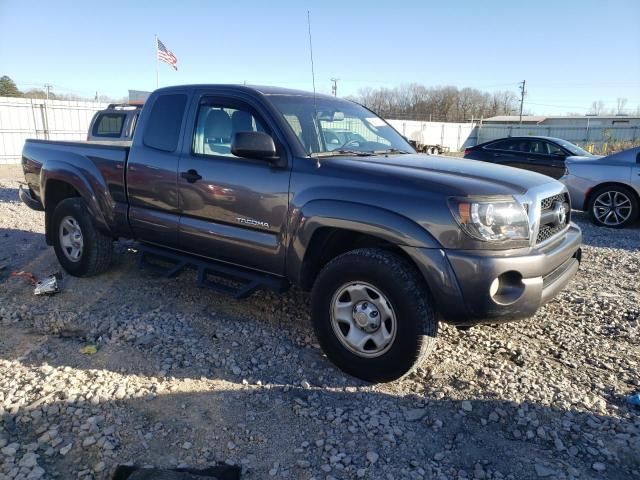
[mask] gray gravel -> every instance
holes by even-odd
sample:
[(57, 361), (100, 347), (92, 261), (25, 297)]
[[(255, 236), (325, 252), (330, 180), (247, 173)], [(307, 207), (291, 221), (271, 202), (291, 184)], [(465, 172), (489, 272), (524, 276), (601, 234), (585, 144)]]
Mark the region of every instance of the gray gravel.
[[(243, 478), (338, 479), (364, 478), (381, 479), (602, 479), (640, 478), (640, 410), (625, 403), (625, 396), (640, 390), (640, 225), (622, 231), (594, 228), (582, 213), (574, 215), (585, 233), (584, 262), (573, 285), (531, 319), (513, 324), (479, 327), (463, 332), (444, 325), (433, 357), (407, 379), (371, 387), (336, 370), (321, 353), (310, 328), (308, 296), (296, 289), (281, 297), (261, 292), (244, 301), (231, 300), (195, 286), (193, 271), (169, 280), (136, 269), (132, 243), (117, 242), (114, 267), (105, 275), (85, 280), (64, 275), (60, 295), (35, 298), (25, 279), (8, 277), (11, 270), (28, 270), (41, 277), (60, 270), (52, 250), (43, 241), (43, 214), (29, 210), (17, 201), (19, 170), (0, 166), (0, 267), (0, 346), (0, 478), (108, 478), (118, 462), (160, 466), (204, 466), (221, 460), (243, 466)], [(96, 354), (80, 353), (87, 344), (99, 347)]]

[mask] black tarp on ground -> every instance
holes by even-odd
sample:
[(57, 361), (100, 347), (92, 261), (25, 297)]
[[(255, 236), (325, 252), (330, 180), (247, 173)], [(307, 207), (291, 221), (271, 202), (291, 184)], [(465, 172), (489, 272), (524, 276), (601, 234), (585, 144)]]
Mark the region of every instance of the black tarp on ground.
[(217, 465), (203, 469), (181, 468), (170, 469), (154, 468), (145, 468), (134, 466), (118, 466), (113, 476), (113, 480), (240, 480), (240, 468), (236, 466), (232, 466), (224, 464)]

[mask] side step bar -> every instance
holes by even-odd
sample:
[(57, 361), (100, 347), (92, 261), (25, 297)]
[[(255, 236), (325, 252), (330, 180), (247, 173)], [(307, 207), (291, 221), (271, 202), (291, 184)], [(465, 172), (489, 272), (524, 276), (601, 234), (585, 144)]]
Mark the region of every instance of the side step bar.
[[(266, 274), (257, 272), (227, 264), (145, 244), (138, 244), (138, 267), (148, 269), (168, 278), (176, 276), (185, 268), (195, 268), (197, 272), (197, 284), (201, 287), (206, 287), (215, 291), (240, 299), (246, 298), (259, 289), (268, 289), (281, 293), (287, 290), (289, 285), (286, 280)], [(157, 261), (170, 265), (160, 265)]]

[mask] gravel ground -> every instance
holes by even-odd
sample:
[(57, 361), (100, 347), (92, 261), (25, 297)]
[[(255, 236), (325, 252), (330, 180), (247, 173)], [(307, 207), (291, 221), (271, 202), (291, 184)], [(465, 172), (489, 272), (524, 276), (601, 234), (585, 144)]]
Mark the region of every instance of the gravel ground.
[[(640, 409), (625, 403), (625, 396), (640, 390), (640, 351), (638, 337), (640, 317), (640, 224), (621, 232), (593, 227), (582, 214), (574, 215), (585, 233), (584, 259), (580, 272), (568, 289), (531, 319), (512, 324), (479, 327), (463, 332), (444, 325), (433, 357), (408, 378), (385, 385), (367, 385), (337, 371), (319, 350), (310, 327), (308, 297), (295, 289), (283, 296), (260, 293), (244, 301), (235, 301), (195, 287), (193, 271), (168, 280), (137, 269), (131, 243), (118, 242), (112, 271), (91, 279), (63, 278), (63, 292), (52, 297), (35, 297), (25, 279), (9, 277), (11, 270), (28, 270), (41, 277), (60, 270), (52, 249), (45, 246), (42, 213), (31, 211), (17, 200), (19, 169), (0, 167), (0, 264), (7, 265), (0, 273), (0, 478), (108, 478), (117, 463), (206, 466), (222, 460), (243, 466), (243, 478), (339, 479), (362, 478), (389, 479), (561, 479), (640, 478)], [(87, 344), (99, 347), (96, 354), (80, 353)]]

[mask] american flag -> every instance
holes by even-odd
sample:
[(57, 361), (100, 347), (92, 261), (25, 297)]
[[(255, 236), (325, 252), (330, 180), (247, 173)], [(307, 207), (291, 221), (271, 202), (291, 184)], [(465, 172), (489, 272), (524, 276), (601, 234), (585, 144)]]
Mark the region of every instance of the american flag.
[(160, 39), (156, 37), (157, 44), (156, 46), (157, 54), (157, 58), (162, 61), (170, 65), (177, 71), (177, 59), (175, 55), (169, 50), (166, 47), (160, 40)]

